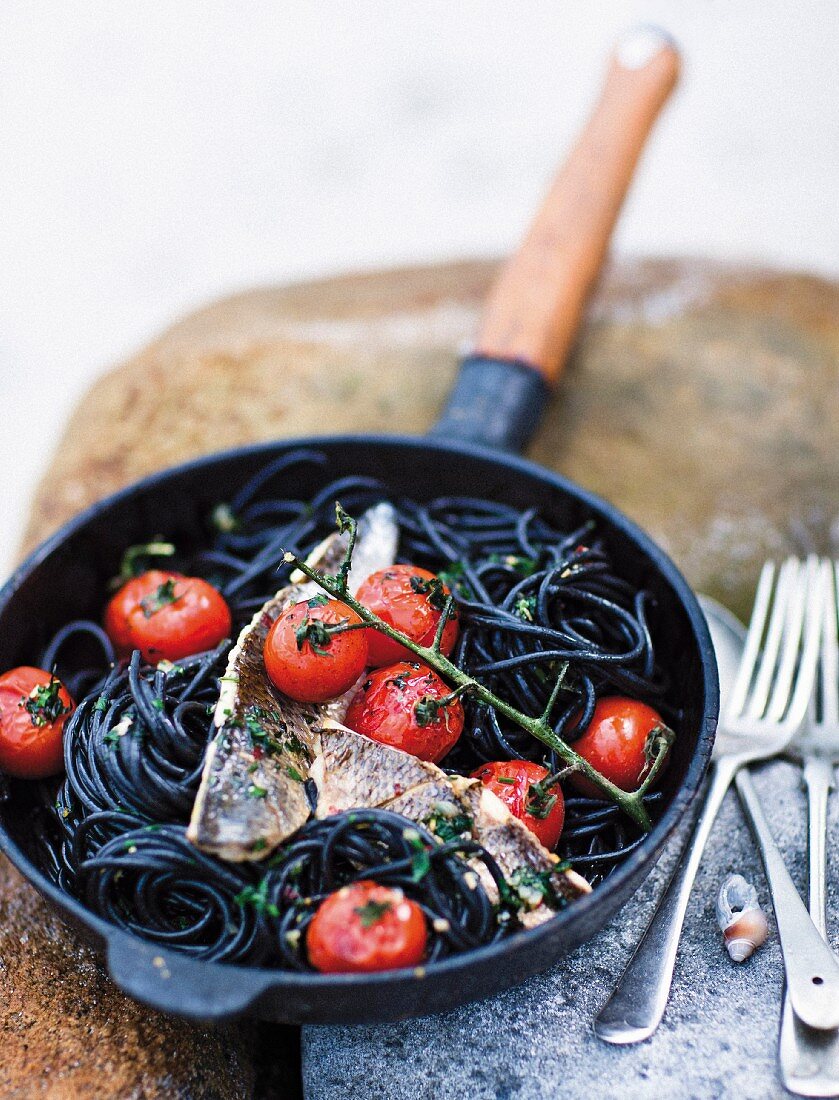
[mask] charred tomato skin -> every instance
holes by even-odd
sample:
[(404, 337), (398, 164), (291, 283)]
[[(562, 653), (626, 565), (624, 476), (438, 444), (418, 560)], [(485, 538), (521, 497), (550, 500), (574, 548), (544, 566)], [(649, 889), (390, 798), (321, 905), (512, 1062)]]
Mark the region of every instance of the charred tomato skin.
[[(584, 732), (573, 744), (574, 750), (609, 780), (622, 790), (630, 792), (638, 788), (651, 764), (648, 748), (654, 731), (668, 729), (658, 711), (646, 704), (623, 696), (609, 696), (597, 701), (590, 723)], [(571, 782), (580, 793), (588, 797), (602, 798), (603, 794), (592, 782), (580, 775), (572, 775)]]
[[(65, 724), (74, 708), (74, 703), (64, 686), (46, 671), (29, 666), (20, 666), (0, 675), (0, 770), (11, 776), (24, 779), (40, 779), (63, 772), (63, 732)], [(54, 683), (50, 709), (38, 709), (37, 689), (49, 689)]]
[[(419, 644), (429, 646), (433, 642), (442, 612), (442, 606), (450, 594), (448, 587), (434, 574), (422, 568), (407, 564), (396, 564), (371, 574), (361, 585), (357, 594), (358, 601), (385, 622)], [(403, 646), (378, 631), (370, 630), (369, 662), (372, 667), (381, 667), (414, 659), (414, 655)], [(456, 612), (445, 625), (441, 645), (442, 654), (448, 656), (454, 648), (459, 631)]]
[(308, 927), (305, 938), (309, 963), (321, 973), (354, 973), (382, 971), (417, 966), (426, 957), (428, 930), (422, 910), (400, 890), (378, 884), (370, 880), (361, 880), (343, 887), (323, 900)]
[[(565, 815), (563, 794), (558, 784), (553, 785), (544, 795), (538, 787), (534, 792), (533, 787), (546, 779), (550, 774), (547, 768), (534, 762), (524, 760), (493, 761), (483, 765), (472, 773), (472, 777), (479, 779), (507, 806), (511, 813), (524, 823), (546, 848), (553, 850), (560, 839)], [(529, 813), (528, 806), (534, 811)]]
[(380, 743), (408, 752), (422, 760), (437, 763), (452, 749), (463, 730), (464, 711), (458, 698), (436, 709), (434, 703), (451, 694), (451, 690), (435, 672), (418, 662), (400, 662), (371, 672), (352, 699), (344, 722), (348, 727)]
[[(319, 642), (317, 623), (324, 627), (361, 624), (361, 619), (349, 606), (337, 600), (321, 601), (314, 599), (300, 602), (279, 616), (269, 631), (264, 648), (264, 661), (269, 678), (281, 692), (300, 702), (321, 703), (334, 699), (350, 689), (367, 667), (368, 630), (354, 630), (322, 636)], [(302, 634), (308, 625), (310, 629), (308, 637)]]
[(153, 664), (165, 659), (173, 661), (214, 648), (231, 633), (232, 619), (228, 605), (219, 592), (203, 579), (163, 570), (150, 570), (126, 582), (108, 603), (104, 616), (104, 626), (119, 655), (125, 657), (138, 648), (144, 659)]

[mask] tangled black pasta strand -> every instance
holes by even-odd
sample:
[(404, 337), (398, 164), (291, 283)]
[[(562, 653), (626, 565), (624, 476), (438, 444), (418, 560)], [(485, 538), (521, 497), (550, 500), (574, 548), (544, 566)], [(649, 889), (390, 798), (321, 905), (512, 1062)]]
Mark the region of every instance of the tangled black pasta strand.
[(270, 862), (270, 867), (253, 900), (271, 921), (284, 963), (293, 969), (310, 969), (304, 949), (306, 931), (319, 902), (329, 894), (352, 882), (369, 879), (386, 886), (398, 888), (419, 905), (427, 919), (429, 934), (428, 962), (495, 941), (516, 924), (509, 913), (499, 911), (489, 897), (474, 866), (481, 863), (503, 896), (504, 878), (492, 857), (476, 841), (460, 839), (441, 844), (427, 829), (398, 814), (382, 809), (355, 810), (307, 823)]
[[(478, 860), (501, 888), (498, 867), (473, 841), (440, 845), (420, 827), (388, 811), (366, 810), (306, 824), (267, 866), (227, 864), (197, 851), (185, 838), (185, 828), (197, 789), (227, 647), (155, 669), (141, 664), (137, 653), (127, 667), (116, 666), (112, 643), (98, 624), (79, 620), (60, 629), (42, 656), (42, 667), (55, 668), (80, 704), (66, 726), (66, 777), (57, 792), (43, 783), (42, 862), (52, 878), (108, 919), (156, 943), (169, 944), (198, 958), (306, 968), (304, 933), (318, 900), (343, 883), (366, 877), (401, 888), (424, 909), (431, 931), (431, 959), (494, 940), (515, 922), (501, 920), (465, 860)], [(453, 659), (526, 714), (540, 715), (560, 674), (564, 682), (550, 719), (556, 734), (571, 742), (586, 729), (599, 697), (620, 692), (656, 704), (675, 726), (679, 712), (669, 711), (648, 625), (651, 594), (637, 590), (616, 572), (607, 549), (590, 522), (573, 531), (560, 531), (537, 512), (470, 497), (447, 496), (424, 504), (394, 496), (374, 478), (350, 477), (327, 483), (311, 501), (297, 500), (288, 491), (303, 466), (326, 467), (324, 454), (302, 449), (282, 456), (258, 472), (231, 501), (214, 509), (204, 547), (178, 547), (168, 566), (209, 580), (225, 594), (237, 631), (289, 578), (282, 551), (305, 556), (333, 529), (336, 498), (354, 516), (383, 499), (392, 501), (400, 530), (399, 558), (442, 574), (456, 595), (462, 632)], [(612, 872), (643, 838), (612, 803), (572, 796), (566, 799), (566, 822), (558, 853), (595, 883)], [(486, 760), (526, 758), (559, 768), (544, 745), (488, 708), (468, 700), (465, 732), (443, 766), (466, 775)], [(655, 791), (644, 800), (653, 812), (662, 798)], [(417, 879), (417, 861), (428, 867)]]
[(141, 664), (140, 654), (136, 651), (127, 667), (117, 667), (104, 677), (93, 692), (82, 699), (65, 727), (65, 776), (50, 807), (53, 827), (43, 840), (49, 847), (57, 833), (60, 851), (49, 865), (62, 886), (74, 892), (80, 864), (110, 840), (132, 826), (135, 820), (148, 824), (185, 824), (188, 820), (200, 780), (204, 756), (211, 731), (210, 714), (218, 695), (218, 679), (225, 667), (227, 643), (212, 651), (186, 659), (175, 665), (152, 667)]

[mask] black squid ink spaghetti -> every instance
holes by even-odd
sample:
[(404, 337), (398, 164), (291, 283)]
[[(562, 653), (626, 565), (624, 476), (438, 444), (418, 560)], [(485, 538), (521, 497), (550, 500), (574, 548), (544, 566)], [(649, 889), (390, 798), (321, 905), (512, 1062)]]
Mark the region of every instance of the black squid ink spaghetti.
[[(105, 627), (88, 619), (66, 624), (38, 658), (51, 680), (32, 689), (44, 727), (63, 725), (64, 776), (39, 778), (38, 845), (42, 867), (54, 882), (100, 915), (149, 941), (207, 960), (311, 970), (312, 943), (326, 934), (326, 902), (341, 897), (367, 939), (422, 918), (424, 963), (475, 948), (530, 925), (525, 907), (573, 905), (553, 884), (554, 869), (571, 868), (595, 887), (640, 843), (663, 798), (653, 781), (681, 719), (656, 658), (648, 617), (650, 596), (621, 577), (593, 524), (562, 532), (536, 511), (463, 496), (417, 502), (392, 496), (385, 484), (364, 477), (335, 480), (306, 502), (292, 496), (296, 468), (326, 461), (318, 452), (300, 450), (265, 466), (234, 498), (213, 510), (202, 546), (180, 546), (151, 531), (148, 546), (130, 548), (122, 581), (155, 578), (135, 607), (105, 614)], [(241, 722), (255, 751), (241, 803), (250, 813), (272, 793), (259, 779), (268, 763), (300, 782), (313, 815), (261, 858), (227, 859), (200, 848), (186, 836), (211, 747), (225, 740), (217, 709), (233, 640), (281, 588), (302, 579), (293, 573), (335, 530), (336, 500), (349, 518), (388, 502), (399, 536), (392, 578), (411, 567), (406, 597), (430, 604), (441, 637), (447, 616), (457, 621), (457, 638), (446, 656), (429, 635), (421, 642), (444, 686), (411, 704), (412, 733), (429, 736), (459, 715), (463, 731), (416, 789), (430, 800), (422, 818), (397, 799), (315, 817), (320, 787), (307, 772), (317, 753), (308, 745), (279, 743), (264, 709), (246, 708)], [(198, 606), (205, 595), (192, 579), (223, 597), (226, 632), (202, 651), (160, 660), (153, 644), (127, 647), (124, 632), (149, 631), (182, 605)], [(555, 862), (514, 867), (476, 832), (482, 783), (519, 819), (508, 830), (517, 843), (544, 837), (547, 822), (559, 823)], [(363, 628), (319, 618), (331, 591), (307, 594), (302, 620), (294, 625), (297, 652), (323, 658)], [(597, 783), (611, 766), (606, 741), (628, 730), (620, 766), (632, 769), (631, 751), (641, 752), (639, 771), (625, 791), (639, 790), (635, 815)], [(405, 649), (402, 661), (358, 679), (361, 694), (377, 676), (392, 698), (409, 691), (417, 654)], [(354, 956), (357, 970), (407, 964), (407, 953), (388, 963)], [(63, 713), (56, 693), (59, 680), (76, 704)]]

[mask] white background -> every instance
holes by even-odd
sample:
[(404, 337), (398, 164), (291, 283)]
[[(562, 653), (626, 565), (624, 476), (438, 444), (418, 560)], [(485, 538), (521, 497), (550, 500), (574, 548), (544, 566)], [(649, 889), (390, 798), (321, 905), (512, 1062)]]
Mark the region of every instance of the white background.
[(839, 76), (839, 6), (832, 0), (637, 0), (342, 0), (143, 0), (142, 4), (106, 0), (0, 0), (0, 357), (4, 414), (0, 439), (0, 564), (9, 561), (30, 492), (70, 409), (92, 377), (198, 303), (243, 287), (354, 268), (503, 252), (513, 245), (594, 95), (607, 51), (616, 34), (639, 20), (658, 20), (677, 36), (685, 52), (684, 79), (644, 162), (615, 241), (621, 251), (702, 253), (775, 262), (828, 273), (839, 273)]

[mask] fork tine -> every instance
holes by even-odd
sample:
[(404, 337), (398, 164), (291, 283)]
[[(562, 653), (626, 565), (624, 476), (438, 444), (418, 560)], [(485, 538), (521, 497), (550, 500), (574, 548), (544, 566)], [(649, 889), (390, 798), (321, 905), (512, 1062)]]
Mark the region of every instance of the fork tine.
[[(753, 720), (760, 719), (765, 713), (770, 690), (775, 678), (779, 652), (785, 633), (789, 636), (795, 630), (797, 610), (799, 606), (800, 563), (792, 558), (785, 561), (779, 573), (774, 600), (762, 652), (757, 666), (755, 682), (744, 711), (745, 717)], [(803, 620), (803, 609), (800, 616)]]
[(799, 562), (794, 580), (791, 584), (781, 626), (781, 636), (774, 666), (765, 664), (760, 668), (767, 681), (766, 696), (762, 701), (764, 705), (764, 715), (768, 720), (780, 722), (789, 703), (800, 650), (801, 642), (813, 573), (818, 567), (817, 558), (808, 558), (806, 564)]
[(727, 718), (734, 719), (739, 717), (742, 713), (754, 673), (755, 664), (759, 655), (765, 624), (771, 601), (776, 568), (773, 562), (766, 562), (762, 569), (756, 593), (754, 605), (743, 653), (736, 679), (727, 708)]
[(774, 720), (786, 726), (799, 726), (803, 721), (812, 699), (815, 678), (820, 654), (822, 636), (823, 606), (825, 595), (825, 567), (816, 557), (810, 557), (807, 563), (807, 594), (803, 644), (795, 678), (791, 702), (784, 718), (785, 701), (779, 697), (779, 713)]
[(825, 601), (823, 607), (823, 635), (821, 655), (821, 722), (835, 727), (839, 725), (839, 639), (839, 622), (837, 622), (837, 587), (839, 587), (839, 562), (833, 564), (827, 563), (825, 571)]

